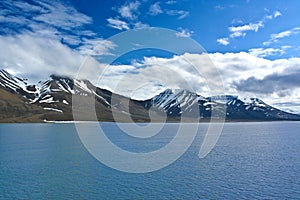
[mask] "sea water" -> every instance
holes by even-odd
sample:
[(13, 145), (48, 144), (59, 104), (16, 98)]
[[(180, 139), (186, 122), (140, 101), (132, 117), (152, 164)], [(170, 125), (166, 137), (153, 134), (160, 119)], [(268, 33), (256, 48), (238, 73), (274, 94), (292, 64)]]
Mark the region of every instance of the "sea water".
[[(157, 171), (137, 174), (127, 173), (113, 169), (101, 163), (89, 153), (81, 142), (73, 124), (0, 124), (0, 199), (130, 199), (300, 199), (300, 122), (249, 122), (247, 123), (226, 123), (217, 144), (205, 158), (199, 159), (198, 155), (208, 124), (200, 124), (199, 132), (191, 146), (180, 158), (170, 165)], [(119, 147), (125, 150), (139, 153), (153, 151), (160, 148), (169, 143), (176, 133), (176, 124), (165, 124), (161, 133), (149, 139), (136, 139), (121, 132), (116, 123), (100, 123), (108, 138)]]

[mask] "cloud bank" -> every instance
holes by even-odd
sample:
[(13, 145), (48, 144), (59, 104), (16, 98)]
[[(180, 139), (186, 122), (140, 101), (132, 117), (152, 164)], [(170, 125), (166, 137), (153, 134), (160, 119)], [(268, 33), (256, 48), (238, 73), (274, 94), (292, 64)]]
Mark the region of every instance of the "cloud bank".
[[(79, 12), (71, 6), (54, 1), (36, 1), (32, 4), (20, 1), (8, 0), (2, 3), (9, 9), (4, 9), (0, 12), (5, 13), (5, 17), (0, 17), (0, 22), (9, 25), (1, 30), (0, 39), (0, 68), (4, 68), (16, 75), (35, 81), (48, 78), (53, 73), (75, 77), (82, 63), (90, 65), (91, 69), (85, 74), (93, 83), (121, 94), (139, 99), (149, 98), (167, 88), (177, 89), (186, 87), (187, 81), (193, 90), (203, 95), (209, 95), (210, 91), (206, 83), (215, 81), (204, 76), (209, 66), (201, 54), (187, 54), (173, 56), (172, 58), (146, 57), (139, 61), (126, 65), (110, 65), (106, 63), (100, 63), (91, 57), (85, 56), (97, 56), (110, 55), (110, 49), (117, 48), (116, 44), (102, 38), (88, 27), (93, 22), (91, 18)], [(209, 57), (218, 70), (223, 82), (226, 93), (245, 96), (258, 97), (275, 106), (296, 112), (300, 112), (300, 88), (299, 78), (300, 72), (300, 58), (294, 58), (270, 60), (266, 58), (271, 55), (284, 53), (290, 46), (283, 46), (276, 48), (252, 48), (248, 52), (230, 53), (209, 53)], [(140, 3), (133, 2), (122, 5), (115, 9), (119, 16), (107, 18), (109, 26), (121, 30), (126, 30), (133, 27), (147, 27), (148, 25), (138, 21)], [(241, 37), (249, 31), (257, 31), (264, 26), (259, 22), (230, 27), (229, 31), (232, 35), (217, 41), (224, 45), (228, 45), (230, 37)], [(299, 28), (295, 28), (271, 35), (269, 42), (275, 42), (279, 40), (299, 33)], [(169, 13), (161, 8), (162, 12), (181, 18), (186, 17), (189, 13), (175, 9)], [(180, 28), (177, 37), (189, 37), (194, 33), (188, 29)], [(196, 72), (194, 67), (185, 60), (188, 56), (195, 64), (200, 66), (200, 74)], [(159, 6), (153, 7), (152, 14), (160, 14), (159, 4), (152, 4)], [(105, 73), (98, 82), (98, 77), (105, 69)], [(274, 12), (273, 18), (280, 17), (279, 13)]]

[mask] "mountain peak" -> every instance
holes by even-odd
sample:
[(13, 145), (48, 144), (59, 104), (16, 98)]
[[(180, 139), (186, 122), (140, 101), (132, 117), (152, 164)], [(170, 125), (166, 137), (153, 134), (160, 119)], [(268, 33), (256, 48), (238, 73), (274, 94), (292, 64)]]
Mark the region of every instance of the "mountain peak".
[[(300, 116), (282, 111), (271, 106), (265, 103), (261, 100), (257, 98), (241, 98), (231, 95), (222, 95), (207, 97), (203, 97), (194, 92), (187, 90), (177, 90), (167, 89), (149, 100), (142, 101), (138, 101), (119, 95), (115, 95), (117, 102), (111, 105), (112, 92), (97, 87), (93, 85), (87, 80), (79, 80), (64, 76), (55, 75), (51, 75), (49, 80), (39, 82), (38, 86), (32, 85), (28, 85), (25, 80), (14, 76), (4, 70), (0, 70), (0, 89), (4, 89), (8, 91), (13, 95), (20, 95), (24, 97), (24, 105), (30, 103), (41, 108), (46, 114), (51, 112), (51, 115), (45, 115), (44, 119), (49, 120), (72, 120), (72, 101), (73, 95), (78, 96), (84, 102), (88, 102), (84, 98), (95, 98), (95, 103), (96, 109), (100, 114), (101, 121), (114, 120), (111, 113), (113, 109), (126, 119), (129, 115), (138, 121), (149, 120), (149, 108), (154, 107), (157, 112), (164, 112), (171, 120), (180, 120), (181, 116), (186, 113), (189, 116), (199, 113), (199, 117), (209, 120), (213, 111), (224, 113), (220, 117), (226, 115), (226, 120), (243, 121), (249, 121), (286, 120), (300, 120)], [(129, 114), (123, 103), (130, 100)], [(0, 108), (1, 112), (5, 113), (6, 111)], [(226, 110), (223, 109), (226, 105)]]

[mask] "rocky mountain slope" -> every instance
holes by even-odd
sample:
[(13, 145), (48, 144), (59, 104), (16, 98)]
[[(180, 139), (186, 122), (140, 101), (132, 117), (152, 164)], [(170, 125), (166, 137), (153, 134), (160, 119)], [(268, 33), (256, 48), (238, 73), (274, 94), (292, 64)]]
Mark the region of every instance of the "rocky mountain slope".
[(73, 121), (72, 106), (72, 97), (80, 100), (80, 109), (73, 105), (73, 109), (79, 109), (81, 118), (78, 120), (94, 120), (89, 117), (88, 105), (91, 101), (95, 102), (95, 109), (98, 121), (131, 121), (128, 119), (133, 119), (134, 121), (145, 122), (150, 120), (151, 113), (165, 118), (157, 117), (151, 119), (155, 121), (160, 121), (164, 118), (169, 121), (178, 121), (183, 118), (189, 121), (206, 121), (212, 118), (221, 119), (225, 117), (227, 121), (259, 121), (282, 120), (300, 120), (300, 116), (282, 111), (271, 106), (256, 98), (242, 99), (236, 96), (232, 96), (228, 95), (224, 96), (204, 97), (195, 93), (186, 90), (174, 91), (169, 89), (147, 100), (141, 101), (134, 100), (111, 92), (107, 90), (96, 87), (87, 80), (78, 80), (67, 77), (51, 75), (49, 80), (39, 82), (35, 85), (29, 85), (26, 80), (12, 75), (4, 70), (0, 70), (0, 122), (32, 122), (55, 121)]

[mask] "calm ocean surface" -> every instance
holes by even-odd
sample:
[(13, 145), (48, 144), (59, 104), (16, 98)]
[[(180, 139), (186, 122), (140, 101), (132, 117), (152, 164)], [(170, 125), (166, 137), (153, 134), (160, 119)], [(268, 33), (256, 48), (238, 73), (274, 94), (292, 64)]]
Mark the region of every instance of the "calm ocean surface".
[[(102, 164), (90, 155), (81, 143), (73, 124), (0, 124), (0, 199), (137, 199), (300, 199), (300, 122), (269, 122), (267, 123), (229, 123), (225, 125), (221, 136), (216, 146), (208, 156), (203, 159), (198, 158), (199, 150), (207, 124), (202, 124), (198, 134), (192, 145), (182, 157), (169, 166), (158, 171), (144, 174), (130, 174), (114, 170)], [(119, 146), (130, 151), (141, 152), (152, 151), (162, 147), (169, 142), (175, 134), (174, 125), (167, 125), (162, 133), (148, 140), (135, 140), (121, 133), (117, 126), (113, 123), (103, 123), (102, 125), (111, 140)]]

